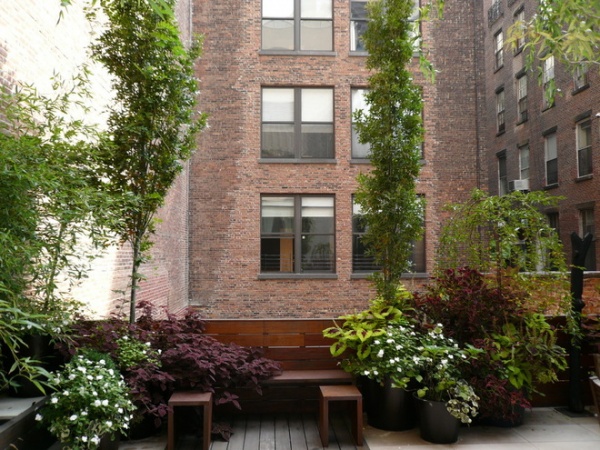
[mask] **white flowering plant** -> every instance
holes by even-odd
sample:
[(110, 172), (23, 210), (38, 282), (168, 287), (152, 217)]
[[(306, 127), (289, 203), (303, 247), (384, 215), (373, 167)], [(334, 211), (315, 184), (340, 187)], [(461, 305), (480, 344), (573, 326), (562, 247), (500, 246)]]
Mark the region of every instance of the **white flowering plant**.
[(417, 391), (417, 397), (429, 400), (446, 402), (446, 406), (449, 412), (464, 423), (471, 423), (473, 417), (477, 415), (479, 406), (479, 399), (472, 387), (463, 379), (461, 368), (477, 357), (482, 350), (470, 346), (460, 347), (456, 341), (444, 335), (442, 324), (438, 324), (430, 330), (420, 333), (420, 342), (417, 347), (418, 353), (415, 357), (419, 368), (419, 373), (415, 379), (421, 384)]
[(49, 431), (62, 443), (62, 448), (66, 450), (96, 450), (103, 436), (114, 436), (127, 430), (135, 407), (130, 399), (129, 390), (120, 372), (108, 355), (87, 349), (82, 349), (59, 371), (53, 373), (50, 382), (55, 389), (35, 419), (48, 426)]
[(382, 329), (382, 334), (373, 337), (369, 342), (370, 350), (369, 357), (362, 360), (362, 375), (382, 383), (389, 379), (393, 387), (407, 388), (411, 382), (419, 375), (419, 359), (417, 355), (417, 348), (419, 344), (419, 335), (412, 324), (406, 317), (402, 317), (388, 323), (386, 327)]

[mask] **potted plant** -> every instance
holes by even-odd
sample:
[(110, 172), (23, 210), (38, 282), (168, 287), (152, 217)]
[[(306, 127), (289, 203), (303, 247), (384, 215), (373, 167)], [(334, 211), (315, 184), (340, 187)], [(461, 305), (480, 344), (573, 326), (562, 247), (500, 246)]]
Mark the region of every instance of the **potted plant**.
[(424, 293), (414, 296), (413, 306), (418, 313), (432, 322), (441, 323), (445, 328), (447, 336), (456, 340), (460, 346), (471, 345), (484, 351), (479, 357), (464, 369), (464, 376), (475, 389), (481, 398), (479, 420), (491, 424), (506, 426), (522, 424), (524, 409), (530, 407), (530, 400), (538, 384), (555, 381), (558, 372), (566, 367), (565, 350), (557, 344), (556, 332), (543, 315), (536, 311), (536, 306), (529, 303), (529, 296), (515, 279), (519, 274), (503, 275), (503, 288), (497, 287), (495, 275), (487, 276), (472, 268), (463, 267), (456, 269), (447, 269), (439, 273)]
[(134, 407), (131, 401), (128, 388), (117, 367), (108, 355), (88, 349), (81, 349), (61, 370), (54, 373), (50, 381), (54, 385), (55, 391), (39, 412), (35, 419), (48, 426), (49, 431), (62, 443), (62, 448), (66, 450), (86, 450), (118, 448), (118, 438), (121, 432), (128, 429)]
[(390, 302), (381, 297), (371, 300), (368, 308), (356, 314), (341, 316), (342, 323), (323, 330), (323, 336), (335, 340), (330, 349), (333, 357), (341, 357), (340, 367), (357, 377), (357, 382), (364, 396), (369, 424), (377, 428), (396, 431), (414, 428), (416, 418), (412, 412), (412, 396), (407, 390), (415, 376), (414, 363), (411, 357), (414, 348), (416, 335), (410, 317), (402, 312), (412, 294), (401, 286), (396, 293), (395, 302)]
[(457, 342), (450, 338), (444, 336), (442, 324), (438, 324), (430, 330), (422, 332), (419, 337), (420, 343), (417, 349), (419, 353), (414, 357), (420, 370), (417, 380), (420, 384), (415, 394), (419, 413), (421, 437), (427, 441), (435, 443), (451, 443), (457, 440), (461, 423), (471, 424), (473, 417), (477, 415), (479, 407), (479, 398), (472, 387), (464, 379), (463, 368), (476, 358), (481, 351), (471, 346), (460, 347)]

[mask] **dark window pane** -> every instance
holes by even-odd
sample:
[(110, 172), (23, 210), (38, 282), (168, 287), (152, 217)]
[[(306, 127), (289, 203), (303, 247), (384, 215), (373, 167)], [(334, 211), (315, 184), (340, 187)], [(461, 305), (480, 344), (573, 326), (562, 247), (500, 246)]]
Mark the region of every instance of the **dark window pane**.
[(327, 125), (309, 124), (302, 124), (302, 149), (301, 158), (334, 158), (333, 149), (333, 126), (328, 124)]
[(362, 242), (361, 236), (356, 233), (353, 237), (353, 272), (372, 272), (380, 270), (380, 266), (376, 264), (373, 256), (367, 254), (367, 248)]
[(334, 240), (333, 236), (306, 235), (302, 235), (302, 272), (334, 272), (334, 260), (333, 258)]
[(263, 124), (262, 131), (262, 147), (261, 156), (267, 158), (294, 158), (294, 126), (291, 124)]
[(578, 155), (579, 161), (578, 159), (579, 169), (579, 176), (583, 176), (588, 175), (592, 173), (592, 166), (591, 149), (592, 148), (589, 147), (579, 150)]
[(263, 238), (261, 240), (261, 272), (283, 272), (285, 273), (294, 272), (294, 239), (285, 237), (283, 238)]
[(558, 183), (558, 161), (557, 159), (553, 159), (548, 161), (547, 160), (546, 166), (547, 164), (547, 185), (550, 185)]
[(368, 26), (368, 22), (364, 21), (353, 21), (351, 25), (351, 51), (366, 51), (366, 49), (362, 38)]

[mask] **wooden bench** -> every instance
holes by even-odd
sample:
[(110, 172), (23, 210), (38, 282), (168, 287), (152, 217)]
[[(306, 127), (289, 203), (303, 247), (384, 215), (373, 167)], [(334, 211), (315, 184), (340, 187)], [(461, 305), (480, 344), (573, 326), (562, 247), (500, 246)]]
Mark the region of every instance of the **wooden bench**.
[(224, 343), (235, 343), (242, 346), (260, 348), (266, 357), (279, 362), (283, 370), (281, 374), (263, 382), (263, 395), (241, 390), (235, 393), (240, 396), (243, 412), (286, 412), (293, 411), (300, 412), (317, 411), (319, 406), (319, 385), (353, 384), (353, 376), (339, 368), (339, 360), (332, 357), (329, 349), (332, 341), (323, 337), (322, 331), (333, 325), (333, 319), (232, 319), (230, 320), (207, 320), (205, 333)]

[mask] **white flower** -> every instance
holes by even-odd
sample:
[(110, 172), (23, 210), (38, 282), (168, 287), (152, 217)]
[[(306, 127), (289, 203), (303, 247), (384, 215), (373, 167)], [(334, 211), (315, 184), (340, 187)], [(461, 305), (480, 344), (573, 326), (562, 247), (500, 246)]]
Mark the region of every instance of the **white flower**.
[(92, 395), (94, 396), (98, 396), (98, 395), (97, 391), (93, 390), (95, 391), (92, 391)]
[(69, 419), (71, 421), (73, 421), (77, 420), (78, 416), (75, 414), (74, 414), (70, 416)]
[(69, 392), (70, 391), (66, 390), (64, 392), (63, 390), (63, 395), (65, 396), (69, 396)]
[(95, 406), (97, 406), (95, 407), (101, 406), (101, 401), (98, 399), (96, 399), (93, 404)]
[(383, 357), (384, 354), (384, 350), (382, 349), (380, 349), (378, 353), (378, 357), (380, 358)]
[(42, 420), (42, 416), (40, 414), (36, 414), (35, 419), (36, 421), (40, 421)]
[(100, 438), (96, 435), (91, 438), (91, 442), (97, 445), (100, 443)]
[(106, 364), (105, 360), (103, 359), (101, 359), (98, 363), (103, 366), (104, 365)]
[(86, 436), (82, 436), (81, 438), (82, 442), (86, 442), (88, 441), (88, 437)]
[(108, 420), (107, 419), (106, 424), (108, 427), (112, 427), (113, 423), (112, 421)]
[(54, 396), (51, 399), (51, 403), (54, 404), (58, 403), (58, 398)]
[(394, 342), (393, 339), (390, 338), (389, 340), (388, 338), (386, 342), (389, 344), (392, 344)]
[(106, 400), (102, 400), (102, 406), (108, 406), (109, 403), (108, 400), (104, 399)]

